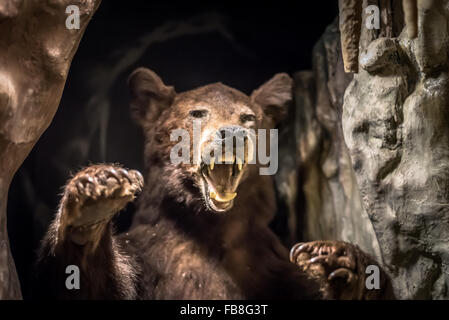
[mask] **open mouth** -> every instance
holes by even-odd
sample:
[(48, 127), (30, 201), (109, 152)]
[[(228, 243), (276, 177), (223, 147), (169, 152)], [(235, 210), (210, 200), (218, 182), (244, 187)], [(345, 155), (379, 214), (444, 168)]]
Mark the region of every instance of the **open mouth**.
[(229, 210), (233, 207), (234, 201), (237, 196), (237, 188), (238, 186), (246, 166), (243, 160), (235, 156), (227, 158), (223, 157), (220, 163), (216, 162), (215, 158), (211, 158), (209, 165), (203, 161), (200, 167), (200, 174), (204, 184), (203, 193), (207, 208), (214, 212), (225, 212)]

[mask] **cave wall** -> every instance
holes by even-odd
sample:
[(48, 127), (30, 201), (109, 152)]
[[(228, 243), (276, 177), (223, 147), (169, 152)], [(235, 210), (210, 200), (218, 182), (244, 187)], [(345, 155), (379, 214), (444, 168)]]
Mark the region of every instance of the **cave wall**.
[[(402, 299), (449, 299), (448, 256), (449, 250), (448, 199), (449, 175), (448, 48), (448, 23), (449, 1), (425, 0), (384, 1), (365, 0), (361, 3), (350, 0), (341, 0), (339, 21), (329, 27), (313, 51), (313, 70), (300, 72), (295, 76), (297, 154), (300, 180), (296, 188), (303, 191), (304, 213), (297, 213), (304, 223), (295, 226), (305, 235), (305, 240), (327, 238), (351, 241), (378, 258), (392, 278), (396, 296)], [(381, 20), (380, 29), (367, 29), (365, 7), (373, 4), (380, 8)]]
[[(99, 0), (72, 1), (60, 0), (44, 1), (5, 0), (0, 3), (0, 299), (18, 299), (22, 297), (14, 262), (11, 255), (7, 230), (6, 211), (9, 185), (15, 173), (51, 121), (59, 104), (70, 64), (86, 26), (99, 4)], [(79, 5), (80, 29), (70, 29), (66, 27), (66, 8), (70, 5)]]
[[(406, 13), (407, 27), (397, 36), (374, 37), (362, 28), (359, 62), (359, 71), (346, 89), (344, 97), (342, 122), (345, 141), (348, 147), (364, 207), (370, 218), (380, 246), (383, 260), (392, 277), (397, 295), (401, 298), (439, 299), (448, 298), (449, 227), (448, 223), (449, 155), (448, 68), (448, 1), (416, 1), (417, 20), (413, 21)], [(392, 20), (396, 19), (393, 11)]]
[(345, 73), (340, 43), (340, 33), (337, 20), (327, 28), (313, 50), (313, 69), (309, 71), (298, 72), (295, 76), (295, 116), (294, 133), (296, 140), (298, 173), (300, 181), (299, 191), (303, 193), (304, 205), (295, 216), (304, 216), (297, 225), (306, 241), (319, 239), (342, 240), (358, 244), (361, 248), (376, 258), (381, 259), (380, 249), (370, 220), (363, 207), (349, 153), (344, 141), (341, 121), (343, 97), (346, 88), (353, 78), (353, 73)]

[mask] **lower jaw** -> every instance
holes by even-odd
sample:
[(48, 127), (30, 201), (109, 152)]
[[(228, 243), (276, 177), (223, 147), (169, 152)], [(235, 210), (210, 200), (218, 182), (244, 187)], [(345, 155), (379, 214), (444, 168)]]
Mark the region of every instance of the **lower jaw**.
[(209, 210), (210, 210), (217, 213), (223, 213), (229, 211), (233, 206), (233, 201), (231, 201), (224, 203), (217, 203), (213, 200), (209, 198), (205, 200), (207, 201), (206, 202)]
[(203, 197), (204, 197), (207, 209), (215, 213), (223, 213), (228, 211), (233, 207), (234, 201), (235, 200), (232, 200), (228, 202), (219, 202), (214, 200), (210, 198), (209, 193), (209, 188), (208, 183), (204, 181), (205, 185)]

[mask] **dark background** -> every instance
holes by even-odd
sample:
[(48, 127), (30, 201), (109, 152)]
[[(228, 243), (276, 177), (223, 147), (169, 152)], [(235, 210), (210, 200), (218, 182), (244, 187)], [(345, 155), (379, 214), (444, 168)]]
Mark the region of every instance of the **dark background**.
[[(59, 109), (51, 125), (41, 138), (16, 175), (10, 189), (8, 203), (8, 228), (11, 245), (25, 299), (30, 297), (29, 288), (38, 245), (56, 211), (62, 188), (69, 176), (83, 166), (97, 162), (119, 162), (130, 168), (142, 169), (143, 138), (138, 127), (132, 121), (129, 115), (126, 78), (137, 66), (146, 66), (159, 74), (166, 84), (175, 86), (178, 92), (213, 82), (221, 81), (248, 94), (276, 73), (285, 72), (292, 74), (300, 70), (310, 69), (312, 48), (325, 29), (338, 15), (337, 1), (275, 1), (263, 3), (237, 2), (217, 2), (197, 3), (190, 1), (118, 1), (104, 0), (87, 29), (72, 64)], [(126, 212), (121, 214), (117, 221), (119, 231), (126, 229), (129, 225), (134, 207), (130, 205)]]

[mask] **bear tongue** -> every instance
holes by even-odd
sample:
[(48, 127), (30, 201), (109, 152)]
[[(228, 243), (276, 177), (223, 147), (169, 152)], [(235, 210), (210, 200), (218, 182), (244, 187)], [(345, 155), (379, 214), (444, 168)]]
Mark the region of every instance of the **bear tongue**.
[(213, 191), (211, 191), (209, 197), (210, 195), (210, 198), (218, 202), (222, 202), (224, 203), (228, 202), (232, 200), (236, 197), (237, 193), (231, 193), (219, 194)]

